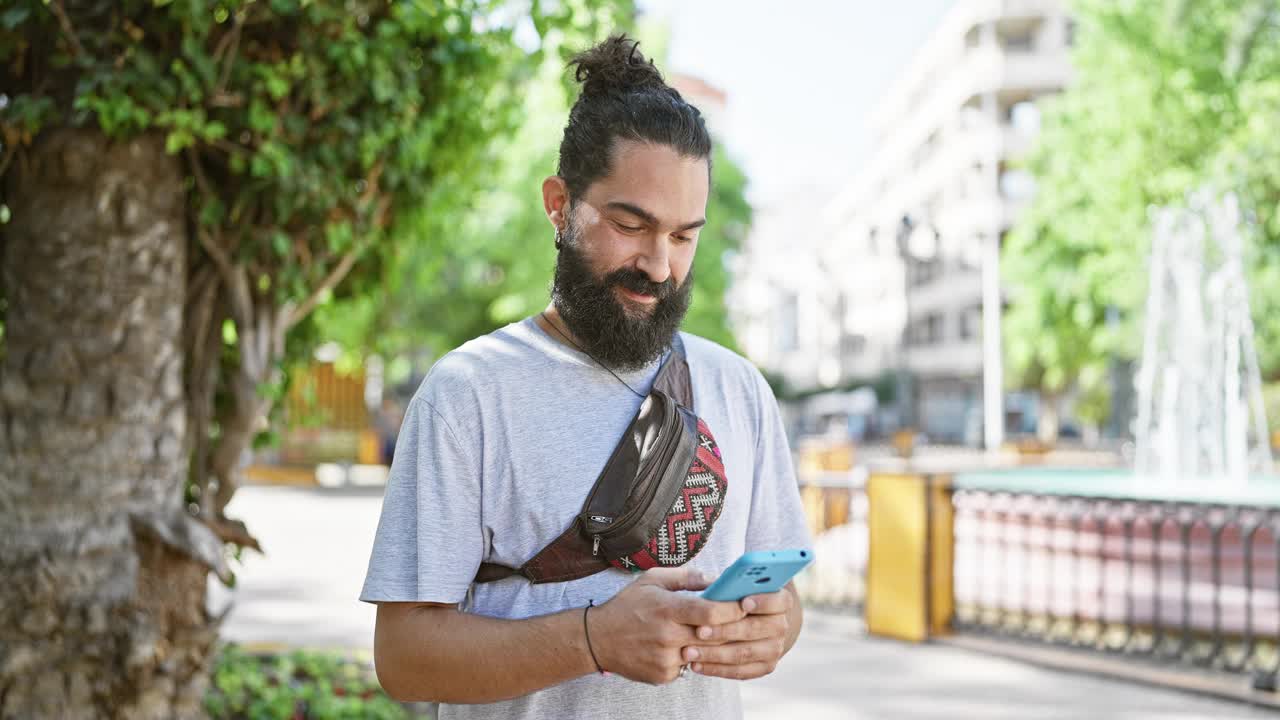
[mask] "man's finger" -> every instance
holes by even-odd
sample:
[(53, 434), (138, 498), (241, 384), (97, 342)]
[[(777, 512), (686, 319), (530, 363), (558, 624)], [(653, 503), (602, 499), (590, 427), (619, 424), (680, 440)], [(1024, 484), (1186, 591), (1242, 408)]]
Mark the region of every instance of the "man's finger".
[(701, 662), (710, 664), (737, 665), (748, 665), (760, 662), (775, 662), (780, 658), (782, 646), (778, 640), (761, 640), (729, 643), (721, 645), (687, 647), (682, 650), (681, 657), (685, 662)]
[(730, 679), (746, 680), (758, 678), (769, 674), (774, 670), (774, 665), (767, 663), (754, 663), (747, 665), (728, 665), (708, 663), (693, 663), (690, 669), (699, 674)]
[(656, 568), (646, 571), (638, 582), (657, 585), (671, 591), (690, 590), (702, 590), (709, 586), (710, 578), (696, 569), (686, 566), (673, 568)]
[(742, 599), (741, 603), (744, 611), (758, 615), (787, 613), (793, 603), (789, 591), (781, 590), (776, 592), (752, 595)]
[(704, 626), (697, 629), (695, 642), (716, 644), (757, 640), (777, 636), (779, 619), (760, 615), (753, 615), (746, 617), (739, 621), (720, 625)]
[(713, 626), (738, 621), (745, 617), (746, 613), (741, 609), (738, 603), (709, 601), (696, 597), (682, 597), (674, 604), (672, 619), (684, 624), (694, 626)]

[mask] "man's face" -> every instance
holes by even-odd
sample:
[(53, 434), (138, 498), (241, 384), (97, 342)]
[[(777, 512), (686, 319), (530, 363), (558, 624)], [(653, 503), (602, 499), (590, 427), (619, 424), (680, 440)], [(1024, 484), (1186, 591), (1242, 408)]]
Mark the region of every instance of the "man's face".
[(684, 157), (668, 146), (627, 141), (616, 145), (610, 174), (592, 184), (568, 209), (564, 245), (557, 262), (553, 298), (563, 320), (594, 357), (613, 368), (624, 370), (638, 369), (657, 359), (670, 342), (688, 308), (693, 263), (699, 230), (703, 225), (709, 185), (707, 160)]

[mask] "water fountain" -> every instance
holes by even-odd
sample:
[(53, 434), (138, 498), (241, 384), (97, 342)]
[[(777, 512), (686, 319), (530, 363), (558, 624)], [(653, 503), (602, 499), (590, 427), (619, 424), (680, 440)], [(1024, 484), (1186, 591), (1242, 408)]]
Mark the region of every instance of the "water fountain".
[[(1247, 223), (1235, 197), (1193, 196), (1187, 206), (1152, 212), (1152, 246), (1141, 363), (1138, 374), (1135, 468), (999, 467), (967, 470), (959, 458), (903, 461), (871, 468), (865, 483), (849, 481), (850, 522), (817, 538), (815, 567), (801, 585), (807, 599), (848, 607), (865, 604), (869, 629), (892, 635), (895, 627), (884, 618), (906, 621), (923, 635), (948, 628), (1108, 651), (1116, 668), (1148, 657), (1164, 668), (1170, 663), (1248, 675), (1259, 692), (1273, 693), (1280, 680), (1280, 479), (1273, 470), (1245, 271)], [(806, 497), (819, 512), (834, 496), (805, 487)]]
[(1245, 268), (1247, 225), (1235, 196), (1216, 197), (1201, 191), (1181, 208), (1162, 208), (1152, 212), (1152, 241), (1142, 354), (1136, 384), (1138, 400), (1134, 469), (1034, 468), (958, 473), (953, 478), (956, 626), (980, 630), (1013, 630), (1034, 637), (1252, 675), (1256, 689), (1273, 691), (1280, 679), (1280, 481), (1273, 470)]
[(1173, 482), (1220, 482), (1237, 486), (1255, 475), (1271, 473), (1272, 464), (1243, 258), (1244, 235), (1238, 202), (1232, 194), (1219, 200), (1200, 192), (1186, 208), (1163, 208), (1153, 213), (1154, 224), (1142, 359), (1137, 378), (1138, 414), (1135, 425), (1135, 470), (1137, 478)]

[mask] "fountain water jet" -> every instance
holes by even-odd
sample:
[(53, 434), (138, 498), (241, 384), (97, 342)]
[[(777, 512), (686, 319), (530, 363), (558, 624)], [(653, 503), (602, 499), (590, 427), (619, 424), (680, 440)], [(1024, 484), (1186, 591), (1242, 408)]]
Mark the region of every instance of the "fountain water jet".
[(1137, 377), (1138, 411), (1135, 427), (1137, 477), (1173, 481), (1212, 478), (1234, 484), (1245, 483), (1251, 475), (1271, 473), (1272, 463), (1243, 259), (1244, 235), (1238, 201), (1232, 194), (1218, 200), (1203, 192), (1193, 196), (1188, 208), (1161, 208), (1155, 213), (1142, 359)]

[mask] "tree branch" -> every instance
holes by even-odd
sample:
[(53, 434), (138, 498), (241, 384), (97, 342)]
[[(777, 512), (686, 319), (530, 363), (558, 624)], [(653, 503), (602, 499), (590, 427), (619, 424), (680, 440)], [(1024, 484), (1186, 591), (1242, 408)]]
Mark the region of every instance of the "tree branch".
[[(197, 221), (196, 235), (200, 245), (213, 260), (228, 291), (232, 309), (232, 315), (239, 324), (247, 326), (252, 320), (252, 305), (244, 266), (233, 262), (227, 249), (221, 241), (221, 232), (215, 236), (199, 226)], [(197, 186), (203, 195), (211, 198), (214, 194), (204, 175), (199, 158), (193, 147), (188, 147), (186, 151)]]
[(87, 53), (78, 39), (75, 30), (65, 9), (62, 0), (54, 0), (48, 5), (56, 17), (63, 33), (70, 44), (72, 49), (73, 55), (79, 57), (86, 57)]
[(199, 506), (204, 517), (212, 516), (213, 490), (210, 482), (209, 461), (211, 440), (209, 429), (220, 362), (221, 327), (225, 312), (220, 296), (219, 273), (205, 263), (192, 285), (203, 284), (206, 289), (193, 294), (196, 298), (188, 312), (187, 343), (187, 402), (189, 434), (191, 446), (192, 481), (197, 489)]
[(187, 324), (186, 329), (188, 336), (188, 359), (205, 354), (204, 339), (208, 332), (209, 325), (212, 321), (213, 308), (216, 301), (218, 272), (207, 265), (203, 265), (189, 284), (188, 291)]
[[(295, 326), (315, 309), (324, 293), (333, 289), (348, 275), (356, 261), (367, 247), (368, 242), (358, 242), (354, 247), (342, 256), (335, 267), (303, 302), (295, 307), (284, 307), (282, 328), (285, 333)], [(362, 211), (376, 195), (381, 175), (384, 169), (384, 164), (380, 159), (370, 170), (366, 179), (366, 187), (357, 201), (357, 205)], [(384, 227), (391, 207), (391, 196), (384, 195), (378, 199), (370, 227), (376, 232)]]
[(231, 42), (227, 57), (223, 65), (215, 91), (215, 95), (221, 95), (226, 87), (233, 66), (236, 60), (240, 38), (242, 24), (240, 20), (239, 13), (232, 13), (233, 27), (231, 31)]
[(359, 244), (343, 255), (337, 264), (308, 297), (300, 304), (295, 307), (288, 308), (284, 315), (284, 330), (286, 331), (294, 327), (315, 309), (324, 293), (333, 289), (347, 276), (358, 258), (365, 248), (363, 244)]
[(212, 258), (228, 292), (231, 303), (233, 316), (239, 325), (246, 325), (252, 321), (252, 303), (248, 290), (248, 286), (244, 266), (237, 264), (232, 264), (229, 255), (216, 239), (203, 229), (197, 227), (197, 235), (200, 245)]
[(0, 160), (0, 176), (3, 176), (19, 146), (17, 142), (12, 142), (6, 138), (6, 148), (3, 156)]

